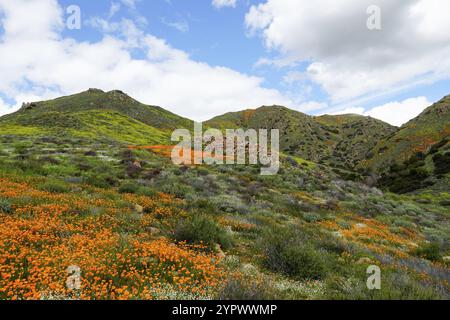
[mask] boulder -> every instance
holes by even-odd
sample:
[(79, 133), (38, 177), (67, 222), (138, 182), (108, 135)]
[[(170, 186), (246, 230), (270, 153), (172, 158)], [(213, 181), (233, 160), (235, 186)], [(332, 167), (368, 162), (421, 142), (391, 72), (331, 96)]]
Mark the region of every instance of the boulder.
[(141, 206), (137, 204), (135, 204), (134, 207), (134, 209), (137, 213), (142, 214), (144, 213), (144, 208)]

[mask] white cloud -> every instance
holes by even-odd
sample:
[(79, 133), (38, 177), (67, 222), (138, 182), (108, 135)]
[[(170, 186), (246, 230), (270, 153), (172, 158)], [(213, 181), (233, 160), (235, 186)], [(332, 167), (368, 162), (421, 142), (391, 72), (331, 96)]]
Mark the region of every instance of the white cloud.
[(132, 9), (135, 9), (136, 7), (136, 3), (140, 1), (141, 0), (121, 0), (122, 3), (126, 6)]
[(306, 72), (309, 79), (322, 87), (329, 95), (333, 103), (340, 103), (375, 93), (391, 92), (423, 81), (433, 82), (439, 79), (450, 77), (450, 20), (447, 15), (450, 10), (450, 0), (406, 0), (400, 1), (378, 0), (377, 5), (381, 7), (382, 31), (372, 31), (367, 28), (366, 23), (369, 16), (366, 11), (369, 6), (374, 4), (372, 0), (315, 0), (266, 0), (264, 3), (252, 6), (246, 16), (246, 26), (250, 33), (261, 36), (267, 48), (279, 52), (281, 61), (307, 62), (308, 66)]
[(213, 0), (212, 3), (212, 4), (215, 8), (232, 7), (236, 7), (237, 0)]
[(11, 109), (11, 106), (7, 105), (0, 97), (0, 116), (1, 116), (14, 111), (14, 110)]
[[(0, 37), (0, 91), (7, 99), (15, 99), (18, 105), (24, 101), (37, 100), (83, 91), (90, 87), (97, 87), (104, 90), (121, 89), (144, 103), (160, 105), (176, 113), (198, 120), (204, 120), (219, 114), (267, 104), (291, 105), (291, 101), (276, 90), (263, 88), (263, 78), (246, 75), (228, 68), (213, 66), (192, 60), (184, 51), (173, 48), (162, 39), (143, 32), (131, 21), (127, 20), (112, 23), (104, 20), (97, 20), (97, 26), (107, 33), (99, 42), (79, 42), (73, 39), (63, 37), (61, 33), (63, 13), (56, 0), (0, 0), (0, 14), (5, 15), (1, 23), (5, 31)], [(145, 58), (133, 58), (133, 52), (140, 51)], [(6, 109), (1, 105), (2, 112)]]
[(117, 13), (120, 11), (121, 7), (120, 3), (116, 2), (112, 2), (110, 7), (108, 17), (111, 18)]
[(421, 112), (432, 104), (426, 97), (415, 97), (417, 98), (412, 98), (399, 102), (392, 102), (379, 106), (373, 108), (367, 111), (362, 108), (357, 107), (349, 108), (333, 114), (358, 114), (375, 118), (396, 126), (400, 126), (412, 119), (418, 116)]
[(190, 29), (188, 22), (184, 20), (172, 21), (170, 21), (164, 18), (161, 19), (161, 20), (163, 24), (164, 24), (179, 31), (180, 32), (185, 33), (189, 31)]

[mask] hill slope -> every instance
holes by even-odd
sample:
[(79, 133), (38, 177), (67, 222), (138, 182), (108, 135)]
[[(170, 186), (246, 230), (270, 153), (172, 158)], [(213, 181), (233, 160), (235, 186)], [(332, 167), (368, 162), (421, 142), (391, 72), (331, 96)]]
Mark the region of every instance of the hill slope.
[(24, 104), (22, 108), (16, 113), (3, 117), (5, 120), (17, 120), (24, 124), (31, 125), (35, 124), (35, 118), (45, 118), (45, 114), (50, 112), (67, 113), (72, 113), (81, 111), (98, 110), (108, 110), (115, 111), (153, 127), (164, 130), (172, 130), (176, 128), (192, 126), (192, 121), (181, 117), (159, 107), (146, 105), (139, 102), (130, 97), (121, 91), (117, 90), (107, 92), (97, 89), (89, 89), (87, 91), (72, 95), (58, 98), (53, 100)]
[(229, 113), (212, 119), (205, 124), (209, 126), (223, 129), (228, 128), (257, 128), (280, 129), (281, 145), (282, 150), (290, 154), (300, 156), (306, 159), (317, 162), (322, 161), (337, 166), (348, 168), (353, 168), (357, 163), (365, 158), (368, 151), (376, 145), (377, 141), (386, 137), (396, 131), (395, 127), (376, 119), (355, 115), (330, 116), (314, 117), (280, 106), (265, 106), (258, 109)]
[(371, 156), (365, 161), (361, 162), (359, 167), (364, 168), (368, 168), (376, 172), (382, 172), (392, 164), (405, 162), (418, 152), (426, 153), (430, 147), (438, 143), (446, 137), (450, 135), (450, 95), (445, 97), (422, 112), (420, 115), (403, 126), (396, 132), (387, 138), (379, 141), (371, 152)]

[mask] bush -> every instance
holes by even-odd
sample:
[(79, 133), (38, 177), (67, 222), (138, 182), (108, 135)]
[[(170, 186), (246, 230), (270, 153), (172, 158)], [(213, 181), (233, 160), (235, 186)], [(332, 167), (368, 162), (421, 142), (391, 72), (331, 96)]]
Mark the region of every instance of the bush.
[(83, 181), (85, 183), (95, 187), (106, 189), (117, 185), (118, 181), (113, 177), (107, 174), (101, 175), (93, 174), (84, 178)]
[(67, 193), (70, 191), (70, 187), (66, 184), (64, 182), (58, 181), (49, 181), (42, 185), (41, 188), (42, 190), (53, 193)]
[(323, 219), (319, 214), (315, 213), (303, 213), (303, 219), (309, 223), (313, 223), (318, 222), (323, 220)]
[(307, 244), (291, 232), (287, 232), (282, 230), (277, 230), (266, 234), (262, 242), (262, 247), (264, 258), (264, 265), (273, 271), (284, 274), (298, 280), (312, 279), (317, 280), (324, 278), (327, 274), (328, 268), (325, 258), (325, 255), (316, 249), (311, 245)]
[(441, 259), (440, 250), (440, 245), (437, 243), (431, 243), (424, 246), (420, 247), (416, 249), (415, 254), (420, 257), (431, 261), (438, 261)]
[(443, 154), (436, 154), (433, 156), (433, 160), (435, 167), (435, 174), (439, 175), (443, 175), (449, 173), (450, 171), (450, 152)]
[(148, 197), (152, 197), (157, 196), (158, 192), (152, 188), (148, 187), (140, 187), (137, 192), (139, 195), (143, 195)]
[(179, 198), (183, 198), (187, 197), (187, 195), (193, 191), (192, 188), (186, 185), (173, 181), (173, 183), (163, 185), (161, 189), (162, 192), (174, 195)]
[(8, 214), (12, 213), (12, 210), (11, 205), (9, 201), (5, 199), (0, 199), (0, 212), (2, 212)]
[(269, 281), (260, 278), (254, 279), (250, 279), (231, 278), (227, 282), (218, 295), (217, 300), (236, 300), (240, 301), (257, 300), (273, 300), (277, 298), (272, 288), (273, 284), (267, 282)]
[(137, 193), (137, 192), (139, 189), (139, 185), (136, 184), (132, 182), (125, 182), (120, 186), (118, 191), (121, 193)]
[(225, 229), (220, 226), (212, 219), (204, 215), (196, 215), (188, 219), (180, 222), (175, 230), (174, 237), (177, 241), (185, 241), (189, 243), (197, 244), (202, 243), (206, 245), (212, 250), (216, 244), (220, 244), (223, 249), (228, 249), (232, 247), (232, 241), (231, 236), (227, 233)]

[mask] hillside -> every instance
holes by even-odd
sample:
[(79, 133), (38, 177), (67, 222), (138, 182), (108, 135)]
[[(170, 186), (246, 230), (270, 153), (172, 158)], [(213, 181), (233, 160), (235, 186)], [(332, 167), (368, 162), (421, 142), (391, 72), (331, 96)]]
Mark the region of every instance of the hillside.
[(276, 106), (266, 106), (258, 109), (226, 114), (207, 121), (206, 124), (212, 127), (223, 128), (258, 128), (280, 129), (281, 149), (290, 154), (299, 156), (311, 161), (322, 162), (347, 169), (353, 168), (357, 163), (365, 158), (370, 149), (374, 147), (378, 141), (392, 134), (396, 128), (379, 120), (364, 116), (350, 115), (313, 117), (284, 107)]
[[(78, 112), (82, 112), (96, 110), (114, 111), (145, 124), (161, 130), (172, 130), (178, 128), (192, 128), (192, 121), (176, 115), (160, 107), (146, 105), (139, 102), (130, 97), (121, 91), (117, 90), (107, 92), (97, 89), (90, 89), (84, 92), (47, 101), (27, 103), (16, 113), (4, 117), (1, 119), (11, 122), (16, 122), (24, 126), (43, 125), (58, 125), (58, 120), (67, 121), (61, 125), (69, 125), (72, 127), (78, 125), (75, 118), (68, 119), (69, 115)], [(52, 121), (44, 123), (48, 112), (51, 119), (57, 118), (55, 123)], [(74, 120), (76, 122), (71, 124)]]
[(450, 135), (450, 95), (445, 97), (425, 110), (417, 117), (407, 123), (387, 138), (379, 141), (371, 151), (366, 160), (360, 163), (358, 167), (368, 169), (377, 172), (383, 172), (391, 165), (395, 163), (403, 163), (419, 152), (426, 153), (430, 147), (440, 142), (446, 137)]

